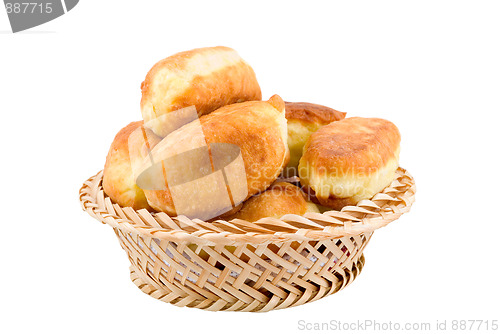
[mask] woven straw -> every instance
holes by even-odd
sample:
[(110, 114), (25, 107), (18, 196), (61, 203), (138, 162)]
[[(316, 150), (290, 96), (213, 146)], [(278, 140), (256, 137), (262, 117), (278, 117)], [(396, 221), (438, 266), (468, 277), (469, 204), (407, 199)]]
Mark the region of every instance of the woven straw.
[(94, 218), (113, 227), (123, 249), (127, 252), (131, 265), (131, 279), (143, 292), (157, 299), (179, 306), (186, 306), (215, 311), (267, 311), (301, 305), (334, 293), (351, 283), (360, 272), (364, 264), (363, 251), (375, 230), (388, 224), (410, 210), (415, 194), (415, 184), (413, 179), (404, 169), (399, 168), (395, 179), (389, 186), (369, 200), (363, 200), (355, 206), (348, 206), (339, 211), (329, 211), (322, 214), (309, 212), (303, 216), (285, 215), (281, 219), (267, 218), (254, 222), (240, 220), (207, 222), (182, 216), (170, 217), (164, 213), (152, 213), (145, 210), (135, 210), (115, 204), (106, 196), (102, 188), (102, 171), (86, 181), (80, 191), (81, 207)]

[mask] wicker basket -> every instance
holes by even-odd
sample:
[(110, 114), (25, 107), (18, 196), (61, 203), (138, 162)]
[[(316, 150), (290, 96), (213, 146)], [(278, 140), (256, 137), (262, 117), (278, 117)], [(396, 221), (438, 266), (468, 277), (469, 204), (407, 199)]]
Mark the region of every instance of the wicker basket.
[(164, 213), (152, 213), (145, 210), (136, 211), (129, 207), (121, 207), (110, 200), (102, 190), (102, 171), (86, 181), (80, 191), (80, 199), (83, 210), (96, 219), (111, 226), (114, 230), (122, 247), (127, 253), (131, 263), (131, 279), (143, 292), (157, 299), (176, 305), (216, 311), (267, 311), (301, 305), (337, 292), (352, 282), (362, 270), (364, 263), (363, 251), (375, 229), (382, 227), (409, 211), (414, 200), (415, 186), (413, 178), (404, 169), (398, 168), (396, 179), (389, 186), (369, 200), (363, 200), (355, 206), (344, 207), (341, 211), (329, 211), (322, 214), (309, 212), (303, 216), (285, 215), (280, 219), (266, 218), (253, 223), (242, 220), (207, 222), (182, 216), (170, 217)]

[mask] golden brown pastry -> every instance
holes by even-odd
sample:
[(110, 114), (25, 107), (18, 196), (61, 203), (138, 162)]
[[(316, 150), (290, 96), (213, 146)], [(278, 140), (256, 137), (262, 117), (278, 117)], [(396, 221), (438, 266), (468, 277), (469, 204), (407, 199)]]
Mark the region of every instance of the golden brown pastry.
[(345, 118), (346, 113), (338, 111), (328, 107), (311, 103), (299, 102), (285, 102), (288, 133), (288, 145), (290, 152), (290, 160), (284, 172), (284, 176), (288, 177), (297, 175), (297, 168), (302, 154), (303, 148), (309, 137), (321, 127), (332, 122), (340, 120)]
[(296, 186), (290, 183), (280, 181), (275, 183), (264, 192), (254, 196), (244, 202), (242, 208), (237, 213), (223, 218), (228, 221), (236, 218), (253, 222), (266, 217), (280, 218), (286, 214), (293, 214), (302, 215), (308, 212), (320, 212), (314, 203), (307, 201), (304, 193)]
[(354, 205), (363, 199), (368, 199), (388, 186), (394, 178), (398, 164), (400, 140), (400, 133), (394, 124), (384, 119), (353, 117), (326, 125), (313, 134), (305, 145), (304, 152), (299, 164), (299, 174), (302, 185), (314, 196), (320, 204), (338, 210), (347, 205)]
[(113, 201), (121, 206), (125, 207), (129, 206), (137, 210), (144, 208), (151, 210), (148, 204), (143, 191), (136, 184), (134, 180), (133, 165), (143, 163), (138, 159), (147, 153), (147, 148), (145, 144), (144, 135), (148, 137), (150, 142), (154, 145), (155, 136), (158, 143), (160, 138), (156, 136), (149, 130), (144, 128), (141, 121), (131, 123), (118, 132), (110, 148), (107, 156), (103, 174), (103, 188), (105, 192)]
[(173, 111), (195, 105), (198, 116), (207, 114), (225, 105), (246, 101), (261, 100), (261, 91), (253, 69), (231, 48), (219, 46), (196, 49), (178, 53), (160, 61), (152, 67), (141, 86), (142, 91), (141, 108), (143, 118), (146, 123), (157, 135), (164, 137), (172, 130), (169, 128), (170, 118), (164, 116)]
[[(173, 215), (183, 214), (191, 218), (209, 219), (221, 215), (255, 194), (265, 190), (274, 182), (288, 161), (289, 155), (288, 151), (284, 102), (277, 94), (268, 101), (252, 101), (234, 104), (223, 107), (188, 124), (173, 132), (162, 140), (150, 153), (157, 167), (159, 161), (165, 161), (156, 174), (162, 189), (157, 185), (143, 186), (149, 205), (155, 209)], [(144, 166), (145, 173), (154, 172), (155, 167)]]

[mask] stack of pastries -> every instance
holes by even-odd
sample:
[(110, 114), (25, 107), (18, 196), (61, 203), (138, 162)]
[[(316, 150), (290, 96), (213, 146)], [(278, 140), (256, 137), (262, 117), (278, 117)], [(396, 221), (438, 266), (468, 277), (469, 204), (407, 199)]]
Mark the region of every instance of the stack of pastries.
[(308, 212), (322, 212), (333, 209), (338, 210), (347, 205), (356, 205), (360, 200), (369, 199), (389, 185), (394, 178), (398, 163), (400, 135), (395, 125), (386, 120), (376, 118), (346, 117), (345, 113), (317, 104), (301, 102), (286, 102), (278, 95), (273, 95), (267, 100), (262, 100), (261, 90), (253, 70), (233, 49), (225, 47), (208, 47), (179, 53), (160, 61), (151, 68), (142, 84), (141, 112), (143, 120), (131, 123), (119, 131), (111, 145), (106, 161), (103, 176), (103, 189), (113, 202), (137, 210), (143, 209), (211, 221), (219, 219), (256, 221), (266, 217), (279, 218), (286, 214), (302, 215)]

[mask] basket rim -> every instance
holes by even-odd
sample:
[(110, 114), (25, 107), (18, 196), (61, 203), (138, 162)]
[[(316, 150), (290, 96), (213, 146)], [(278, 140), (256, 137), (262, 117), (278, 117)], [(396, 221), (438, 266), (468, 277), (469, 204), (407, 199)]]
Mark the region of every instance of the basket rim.
[(192, 243), (209, 246), (220, 245), (257, 244), (283, 242), (299, 242), (332, 239), (372, 232), (387, 225), (409, 211), (415, 199), (416, 187), (414, 178), (404, 169), (399, 167), (391, 184), (368, 200), (363, 200), (354, 206), (345, 206), (339, 211), (333, 210), (322, 213), (307, 213), (303, 215), (287, 214), (278, 219), (269, 217), (253, 222), (238, 219), (234, 219), (229, 222), (222, 220), (207, 222), (197, 219), (190, 219), (185, 216), (170, 217), (165, 212), (150, 212), (145, 209), (136, 210), (113, 203), (102, 188), (103, 170), (86, 180), (78, 193), (82, 209), (97, 220), (126, 232), (167, 241)]

